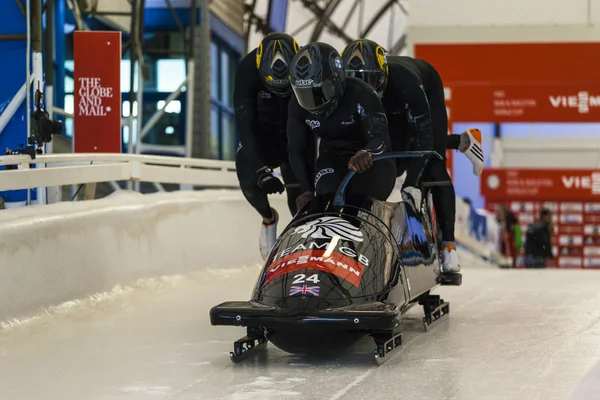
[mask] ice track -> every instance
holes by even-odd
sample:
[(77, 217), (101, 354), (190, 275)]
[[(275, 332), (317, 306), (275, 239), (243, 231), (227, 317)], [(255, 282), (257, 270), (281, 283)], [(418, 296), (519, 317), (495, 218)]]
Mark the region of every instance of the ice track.
[[(600, 297), (598, 271), (540, 270), (503, 271), (486, 265), (463, 252), (464, 286), (437, 290), (451, 303), (450, 318), (427, 333), (420, 330), (420, 325), (406, 321), (404, 350), (379, 368), (372, 365), (373, 344), (369, 339), (355, 347), (353, 353), (337, 359), (305, 359), (284, 353), (270, 345), (266, 355), (237, 365), (230, 364), (228, 355), (233, 341), (245, 334), (242, 328), (211, 327), (208, 318), (208, 309), (219, 302), (236, 299), (245, 300), (250, 295), (258, 270), (257, 266), (228, 271), (209, 271), (190, 276), (145, 280), (132, 288), (118, 289), (106, 295), (68, 304), (30, 321), (0, 330), (0, 399), (7, 400), (197, 399), (265, 400), (270, 399), (382, 399), (541, 400), (564, 399), (600, 358)], [(421, 315), (416, 307), (410, 312), (416, 321)]]

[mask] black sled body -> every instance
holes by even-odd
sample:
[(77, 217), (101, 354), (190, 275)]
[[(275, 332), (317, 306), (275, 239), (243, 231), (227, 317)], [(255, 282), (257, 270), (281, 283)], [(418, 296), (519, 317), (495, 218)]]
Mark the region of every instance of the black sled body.
[(231, 359), (235, 361), (246, 353), (264, 347), (268, 340), (285, 352), (307, 354), (342, 350), (369, 334), (377, 343), (375, 355), (378, 360), (401, 344), (401, 334), (397, 333), (403, 313), (416, 303), (423, 305), (426, 315), (425, 326), (449, 311), (446, 303), (429, 293), (439, 284), (461, 285), (460, 273), (449, 277), (440, 273), (440, 248), (428, 201), (424, 202), (421, 213), (402, 203), (384, 202), (365, 197), (355, 197), (345, 202), (344, 187), (339, 190), (337, 201), (321, 206), (318, 198), (303, 208), (284, 230), (278, 239), (259, 276), (250, 301), (229, 301), (213, 307), (210, 312), (211, 324), (247, 327), (247, 336), (235, 343)]

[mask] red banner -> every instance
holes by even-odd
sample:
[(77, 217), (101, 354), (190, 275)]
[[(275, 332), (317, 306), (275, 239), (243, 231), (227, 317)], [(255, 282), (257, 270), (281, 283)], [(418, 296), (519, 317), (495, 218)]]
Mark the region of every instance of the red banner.
[(120, 79), (121, 43), (121, 32), (85, 31), (74, 31), (74, 75), (75, 91), (74, 96), (75, 108), (74, 119), (74, 149), (75, 153), (121, 153), (121, 102)]
[(460, 121), (487, 122), (491, 121), (508, 122), (596, 122), (600, 119), (600, 84), (535, 85), (484, 85), (476, 86), (472, 85), (450, 84), (454, 98), (452, 110), (454, 121)]
[[(600, 77), (597, 72), (597, 66), (600, 61), (600, 43), (553, 43), (419, 44), (415, 46), (415, 56), (427, 60), (438, 70), (446, 87), (452, 89), (452, 120), (466, 122), (597, 122), (600, 118)], [(581, 58), (581, 54), (589, 55), (585, 62), (571, 62)]]
[(290, 254), (276, 261), (269, 265), (265, 280), (265, 284), (279, 276), (302, 269), (311, 269), (331, 273), (349, 282), (358, 287), (364, 271), (364, 266), (355, 260), (342, 254), (333, 252), (329, 255), (325, 255), (328, 251), (320, 250), (306, 250)]
[(533, 169), (485, 169), (481, 177), (481, 193), (488, 201), (493, 200), (526, 199), (555, 200), (600, 201), (600, 170), (576, 170), (567, 169), (555, 170), (545, 169), (541, 170)]

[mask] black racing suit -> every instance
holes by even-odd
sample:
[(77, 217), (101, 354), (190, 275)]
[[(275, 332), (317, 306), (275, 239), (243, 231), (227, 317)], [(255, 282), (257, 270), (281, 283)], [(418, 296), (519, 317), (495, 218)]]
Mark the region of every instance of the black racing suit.
[[(408, 159), (403, 165), (401, 160), (398, 164), (399, 175), (407, 167), (408, 169), (404, 187), (411, 186), (419, 188), (419, 182), (451, 181), (446, 166), (446, 154), (448, 134), (448, 121), (442, 81), (435, 68), (424, 60), (400, 56), (388, 56), (389, 72), (387, 86), (384, 92), (382, 101), (388, 120), (393, 151), (416, 150), (434, 150), (442, 156), (443, 161), (436, 157)], [(455, 212), (456, 202), (454, 187), (450, 185), (433, 187), (432, 191), (434, 206), (441, 228), (443, 241), (454, 241)], [(460, 136), (456, 134), (458, 143), (454, 143), (458, 149)]]
[[(236, 170), (241, 189), (248, 202), (265, 218), (272, 218), (272, 211), (266, 194), (257, 184), (257, 171), (265, 166), (272, 168), (280, 167), (281, 172), (284, 183), (297, 183), (288, 161), (286, 128), (288, 107), (290, 97), (279, 97), (272, 94), (265, 88), (261, 81), (256, 66), (254, 50), (242, 59), (236, 73), (234, 92), (234, 104), (238, 131), (241, 142), (236, 154)], [(293, 216), (296, 212), (296, 199), (301, 192), (299, 188), (287, 188), (288, 206)]]
[[(390, 140), (387, 128), (387, 122), (381, 102), (371, 87), (359, 79), (347, 78), (344, 95), (335, 111), (326, 118), (320, 118), (303, 109), (294, 97), (290, 102), (287, 128), (289, 145), (289, 155), (292, 168), (303, 192), (315, 191), (316, 195), (326, 197), (335, 193), (340, 183), (349, 171), (348, 162), (360, 150), (366, 150), (376, 155), (390, 150)], [(381, 200), (386, 200), (394, 189), (396, 173), (394, 160), (383, 160), (374, 163), (370, 169), (354, 177), (350, 182), (348, 189), (349, 193), (368, 196)], [(313, 136), (313, 134), (321, 138), (314, 180), (308, 161), (307, 137)]]

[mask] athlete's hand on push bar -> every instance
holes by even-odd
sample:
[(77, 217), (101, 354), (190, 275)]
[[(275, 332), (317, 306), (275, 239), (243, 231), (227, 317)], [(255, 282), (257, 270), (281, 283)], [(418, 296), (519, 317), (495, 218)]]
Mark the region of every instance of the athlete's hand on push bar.
[(363, 150), (359, 150), (350, 160), (348, 166), (349, 169), (359, 173), (365, 172), (367, 170), (373, 165), (372, 156), (370, 152)]

